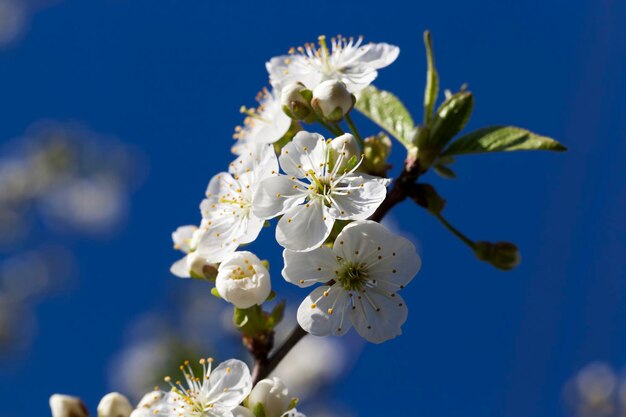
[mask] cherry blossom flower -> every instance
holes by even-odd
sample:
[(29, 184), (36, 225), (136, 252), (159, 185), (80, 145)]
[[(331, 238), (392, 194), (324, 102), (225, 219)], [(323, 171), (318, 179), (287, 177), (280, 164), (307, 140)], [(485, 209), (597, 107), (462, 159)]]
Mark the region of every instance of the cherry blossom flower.
[(171, 273), (180, 278), (188, 278), (192, 276), (197, 277), (203, 277), (216, 270), (216, 266), (207, 260), (208, 256), (201, 251), (196, 250), (199, 239), (203, 232), (203, 229), (193, 225), (186, 225), (178, 228), (172, 234), (172, 239), (174, 243), (174, 248), (183, 252), (185, 256), (173, 264), (170, 269)]
[[(148, 409), (149, 415), (160, 417), (233, 417), (233, 411), (249, 394), (252, 388), (252, 379), (247, 365), (240, 360), (232, 359), (222, 363), (212, 371), (211, 367), (212, 359), (206, 360), (202, 359), (203, 373), (196, 377), (187, 360), (180, 368), (185, 378), (185, 383), (179, 381), (173, 382), (169, 376), (164, 379), (171, 384), (172, 390), (166, 394)], [(142, 413), (147, 409), (143, 408)]]
[(317, 283), (325, 284), (316, 288), (301, 304), (297, 313), (298, 324), (309, 333), (320, 336), (331, 335), (344, 335), (353, 325), (361, 336), (373, 343), (380, 343), (393, 338), (401, 334), (401, 326), (406, 320), (408, 311), (403, 299), (396, 292), (407, 285), (418, 272), (421, 262), (414, 245), (406, 239), (393, 234), (380, 224), (370, 221), (356, 221), (346, 226), (337, 236), (332, 249), (325, 246), (306, 253), (287, 250), (283, 252), (284, 262), (283, 277), (289, 282), (302, 287), (308, 287)]
[(241, 111), (248, 115), (244, 120), (243, 126), (238, 126), (235, 130), (234, 138), (243, 143), (271, 144), (283, 137), (289, 129), (291, 124), (291, 119), (283, 112), (282, 107), (279, 90), (270, 91), (265, 89), (256, 97), (260, 105), (255, 109), (247, 109), (243, 106)]
[[(359, 220), (368, 218), (384, 200), (388, 181), (355, 172), (358, 166), (357, 157), (349, 150), (357, 147), (349, 144), (356, 140), (348, 134), (327, 142), (321, 135), (302, 131), (296, 134), (293, 140), (283, 148), (279, 159), (281, 168), (287, 175), (270, 176), (260, 183), (254, 197), (253, 213), (260, 218), (267, 219), (282, 215), (276, 227), (276, 238), (279, 244), (288, 249), (296, 251), (308, 251), (320, 246), (329, 235), (336, 220)], [(342, 143), (340, 150), (333, 149), (333, 143), (338, 140)]]
[(320, 83), (327, 80), (335, 80), (343, 82), (351, 93), (356, 93), (369, 85), (377, 76), (377, 70), (386, 67), (395, 61), (399, 54), (399, 47), (384, 43), (370, 43), (364, 45), (362, 36), (355, 40), (351, 38), (347, 39), (341, 36), (331, 39), (331, 51), (327, 46), (325, 36), (319, 36), (319, 48), (312, 44), (308, 44), (304, 47), (292, 48), (289, 55), (277, 56), (266, 63), (266, 68), (270, 76), (270, 81), (276, 90), (280, 90), (290, 84), (301, 82), (309, 89), (313, 89)]
[(222, 172), (213, 177), (208, 186), (206, 193), (206, 198), (202, 202), (200, 207), (203, 218), (202, 233), (198, 236), (197, 250), (207, 257), (210, 262), (219, 262), (234, 252), (240, 244), (250, 243), (256, 239), (264, 224), (264, 220), (255, 215), (252, 211), (253, 195), (262, 180), (277, 174), (278, 164), (272, 145), (265, 145), (260, 147), (251, 147), (242, 153), (229, 167), (229, 172)]

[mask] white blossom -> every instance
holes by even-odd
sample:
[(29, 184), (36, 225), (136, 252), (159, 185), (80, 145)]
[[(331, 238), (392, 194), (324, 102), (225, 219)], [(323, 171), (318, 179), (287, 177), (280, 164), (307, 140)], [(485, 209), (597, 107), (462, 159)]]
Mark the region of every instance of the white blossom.
[(256, 97), (260, 105), (255, 109), (250, 109), (242, 108), (242, 111), (247, 114), (243, 126), (238, 126), (233, 137), (244, 143), (270, 144), (275, 142), (282, 138), (287, 132), (291, 125), (291, 119), (283, 112), (281, 103), (280, 90), (273, 89), (271, 92), (265, 89)]
[[(281, 168), (286, 174), (267, 178), (261, 182), (254, 196), (253, 212), (257, 217), (267, 219), (282, 215), (276, 227), (276, 238), (279, 244), (288, 249), (298, 251), (307, 251), (320, 246), (329, 235), (336, 220), (356, 220), (365, 219), (371, 215), (385, 198), (387, 181), (354, 172), (358, 166), (355, 162), (357, 155), (352, 155), (349, 151), (349, 141), (344, 142), (340, 152), (332, 151), (332, 142), (328, 143), (320, 134), (306, 132), (299, 132), (290, 143), (283, 148), (279, 159)], [(350, 160), (356, 165), (348, 170)]]
[(116, 392), (112, 392), (105, 395), (98, 404), (97, 409), (98, 417), (129, 417), (134, 409), (127, 398), (121, 394)]
[(188, 361), (180, 367), (185, 379), (184, 383), (179, 381), (173, 382), (169, 376), (164, 379), (172, 385), (172, 389), (153, 405), (147, 409), (151, 416), (164, 417), (233, 417), (233, 411), (250, 393), (252, 386), (252, 379), (248, 367), (244, 362), (234, 359), (224, 362), (212, 371), (211, 367), (212, 359), (201, 360), (203, 371), (201, 375), (196, 376), (190, 366)]
[(262, 180), (277, 174), (278, 164), (272, 145), (264, 145), (260, 147), (250, 147), (231, 164), (228, 172), (222, 172), (212, 178), (206, 191), (206, 197), (199, 206), (203, 217), (202, 232), (199, 236), (196, 249), (212, 262), (220, 262), (235, 251), (240, 244), (250, 243), (256, 239), (264, 224), (264, 220), (255, 215), (252, 211), (253, 195)]
[(237, 307), (243, 309), (262, 304), (269, 297), (271, 290), (270, 276), (268, 271), (256, 255), (250, 252), (244, 251), (239, 251), (234, 253), (223, 261), (220, 265), (216, 280), (216, 287), (220, 296)]
[(176, 276), (182, 278), (188, 278), (192, 276), (198, 277), (202, 277), (208, 274), (211, 275), (216, 269), (216, 265), (208, 261), (209, 255), (197, 250), (198, 242), (204, 230), (192, 225), (178, 227), (172, 234), (172, 238), (175, 249), (185, 253), (184, 257), (174, 263), (170, 268), (170, 272)]
[(262, 405), (265, 417), (280, 417), (288, 411), (291, 400), (288, 390), (284, 383), (276, 377), (266, 379), (262, 380), (257, 383), (252, 390), (248, 398), (248, 407), (253, 410), (260, 404)]
[(270, 81), (274, 88), (279, 90), (292, 83), (300, 82), (310, 89), (314, 89), (317, 85), (326, 80), (335, 80), (343, 82), (351, 93), (356, 93), (369, 85), (377, 76), (377, 70), (393, 63), (399, 54), (399, 48), (386, 43), (371, 43), (363, 45), (363, 38), (359, 37), (356, 41), (352, 38), (347, 39), (340, 36), (331, 40), (331, 50), (327, 47), (325, 37), (319, 36), (319, 48), (312, 44), (308, 44), (304, 47), (292, 48), (289, 55), (277, 56), (265, 64), (270, 76)]
[(306, 287), (319, 283), (325, 284), (316, 288), (300, 305), (297, 315), (298, 323), (309, 333), (320, 336), (331, 335), (344, 335), (353, 325), (361, 336), (373, 343), (380, 343), (393, 338), (401, 334), (401, 326), (406, 320), (408, 311), (404, 301), (396, 292), (411, 281), (420, 268), (421, 262), (413, 244), (405, 238), (393, 234), (380, 224), (370, 221), (356, 221), (346, 226), (337, 237), (332, 249), (324, 246), (307, 253), (296, 252), (289, 250), (283, 251), (284, 262), (283, 277), (289, 282), (302, 287)]

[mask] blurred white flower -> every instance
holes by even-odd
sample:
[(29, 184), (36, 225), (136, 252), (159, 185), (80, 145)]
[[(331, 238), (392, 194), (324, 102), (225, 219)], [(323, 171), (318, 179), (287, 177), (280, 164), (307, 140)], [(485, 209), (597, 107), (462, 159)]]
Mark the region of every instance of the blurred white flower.
[(133, 410), (133, 408), (127, 398), (121, 394), (116, 392), (112, 392), (105, 395), (100, 401), (97, 408), (98, 417), (129, 417)]
[(196, 377), (188, 362), (180, 367), (185, 379), (185, 384), (178, 381), (174, 383), (169, 376), (164, 379), (171, 384), (172, 390), (165, 395), (163, 400), (168, 406), (162, 407), (160, 401), (158, 408), (153, 405), (150, 409), (155, 416), (204, 417), (231, 417), (233, 409), (239, 405), (250, 393), (252, 386), (252, 379), (247, 365), (241, 361), (233, 359), (224, 362), (215, 369), (211, 370), (212, 360), (199, 360), (203, 368), (202, 374)]
[(260, 105), (255, 109), (250, 109), (242, 108), (242, 111), (247, 114), (243, 127), (238, 126), (233, 137), (245, 143), (262, 144), (270, 144), (276, 142), (286, 134), (290, 127), (291, 123), (291, 119), (283, 112), (280, 97), (280, 90), (269, 91), (265, 89), (256, 97)]
[(88, 417), (89, 414), (84, 404), (80, 398), (66, 395), (54, 394), (49, 398), (49, 403), (51, 410), (52, 417)]

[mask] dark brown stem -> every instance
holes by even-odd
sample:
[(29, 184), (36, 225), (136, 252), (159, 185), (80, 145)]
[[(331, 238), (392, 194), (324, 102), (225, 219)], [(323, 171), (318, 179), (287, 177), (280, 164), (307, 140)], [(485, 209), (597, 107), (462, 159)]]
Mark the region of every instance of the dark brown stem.
[(297, 324), (294, 329), (286, 341), (281, 345), (279, 349), (274, 352), (265, 363), (258, 360), (256, 361), (252, 376), (254, 384), (268, 376), (291, 350), (307, 333)]
[[(417, 180), (426, 170), (421, 168), (417, 160), (407, 159), (404, 168), (396, 180), (395, 180), (391, 189), (384, 200), (369, 220), (380, 222), (393, 207), (404, 200), (414, 192), (414, 186)], [(255, 355), (256, 360), (252, 375), (254, 384), (268, 376), (291, 350), (307, 333), (297, 324), (288, 339), (268, 358), (260, 358)]]

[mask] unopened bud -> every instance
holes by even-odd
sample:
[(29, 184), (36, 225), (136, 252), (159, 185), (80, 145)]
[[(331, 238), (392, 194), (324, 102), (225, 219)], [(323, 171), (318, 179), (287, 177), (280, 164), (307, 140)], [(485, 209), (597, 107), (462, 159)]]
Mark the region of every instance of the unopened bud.
[(476, 257), (481, 260), (485, 261), (502, 270), (510, 270), (518, 266), (521, 260), (520, 254), (518, 248), (513, 243), (507, 242), (498, 242), (494, 243), (488, 242), (476, 242), (474, 250)]
[(270, 379), (265, 379), (257, 383), (251, 392), (248, 398), (248, 407), (252, 410), (262, 407), (265, 417), (281, 417), (289, 408), (291, 400), (289, 396), (287, 387), (279, 378), (274, 377)]
[(270, 275), (268, 271), (255, 254), (245, 251), (239, 251), (234, 253), (224, 260), (220, 265), (216, 281), (216, 287), (220, 296), (240, 309), (246, 309), (256, 305), (260, 305), (267, 299), (271, 292), (271, 286)]
[(329, 80), (321, 83), (313, 89), (313, 97), (311, 103), (314, 109), (326, 119), (333, 122), (341, 120), (347, 114), (351, 111), (356, 100), (354, 96), (350, 93), (342, 82), (334, 80)]
[(58, 394), (55, 394), (50, 397), (49, 401), (52, 417), (88, 417), (89, 414), (87, 409), (81, 399), (76, 397)]
[(385, 177), (388, 166), (387, 161), (391, 151), (392, 142), (388, 136), (383, 133), (379, 134), (379, 135), (366, 138), (363, 152), (365, 157), (363, 162), (362, 169), (369, 174)]
[(342, 173), (349, 171), (358, 163), (361, 154), (358, 143), (352, 134), (346, 133), (330, 141), (330, 170), (335, 171), (335, 165), (338, 164), (340, 165), (336, 168), (337, 172)]
[(296, 83), (286, 86), (281, 93), (281, 103), (283, 111), (291, 118), (297, 120), (303, 120), (307, 121), (313, 115), (310, 103), (312, 96), (312, 92), (305, 87), (302, 83)]
[(129, 417), (133, 410), (133, 408), (127, 398), (121, 394), (113, 391), (112, 393), (106, 394), (101, 400), (97, 407), (98, 417)]

